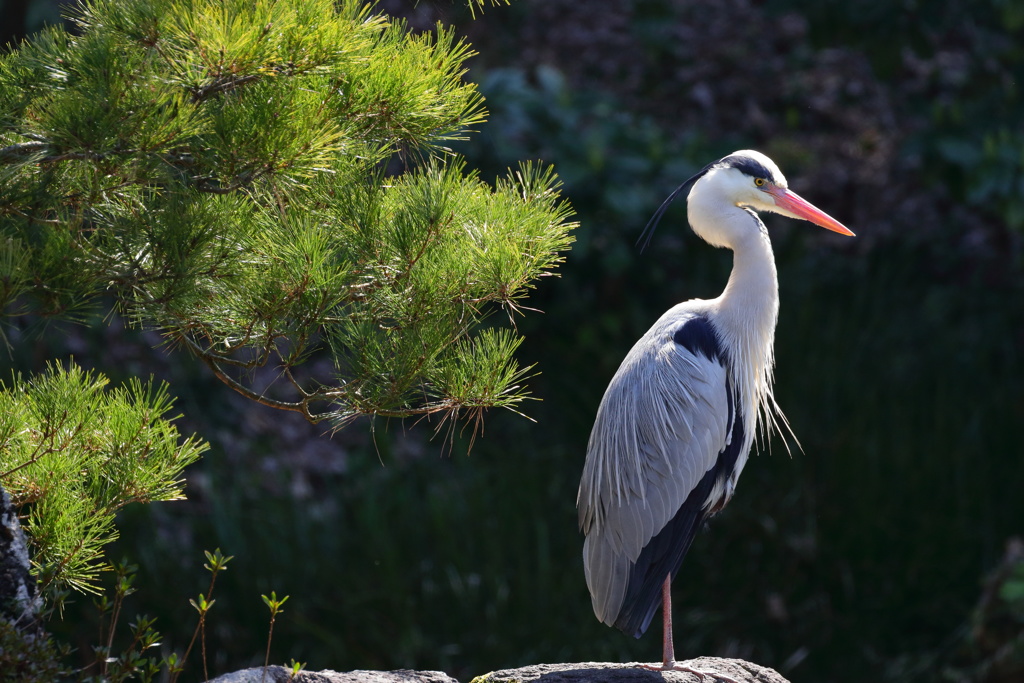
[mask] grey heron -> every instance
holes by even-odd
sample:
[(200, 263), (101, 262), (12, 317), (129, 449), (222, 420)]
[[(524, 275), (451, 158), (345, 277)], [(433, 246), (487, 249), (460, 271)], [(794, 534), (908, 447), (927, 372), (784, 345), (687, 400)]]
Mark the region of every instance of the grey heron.
[(773, 397), (774, 336), (779, 304), (777, 274), (770, 239), (756, 211), (767, 211), (809, 221), (840, 234), (853, 235), (847, 228), (791, 191), (776, 164), (759, 152), (743, 149), (710, 164), (667, 197), (646, 228), (647, 239), (673, 199), (689, 187), (687, 202), (689, 223), (696, 234), (711, 245), (733, 250), (733, 269), (723, 293), (713, 300), (695, 299), (678, 304), (663, 314), (629, 351), (606, 389), (591, 432), (577, 502), (580, 528), (585, 535), (583, 556), (586, 577), (596, 617), (638, 639), (648, 628), (659, 605), (664, 613), (663, 667), (693, 671), (675, 662), (672, 639), (670, 586), (699, 528), (730, 501), (758, 429), (770, 429), (786, 422)]

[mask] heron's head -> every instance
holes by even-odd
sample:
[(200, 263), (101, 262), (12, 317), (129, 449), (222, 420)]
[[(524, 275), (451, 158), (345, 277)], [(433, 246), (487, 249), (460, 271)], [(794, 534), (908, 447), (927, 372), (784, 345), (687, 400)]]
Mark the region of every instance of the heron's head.
[[(775, 163), (762, 153), (752, 150), (742, 150), (734, 153), (709, 166), (695, 182), (688, 197), (691, 212), (716, 212), (728, 206), (778, 213), (793, 218), (806, 220), (838, 233), (848, 235), (854, 234), (843, 225), (790, 190), (784, 176)], [(732, 229), (727, 221), (691, 221), (697, 229), (697, 223), (715, 226), (724, 232)], [(731, 243), (736, 236), (703, 235), (709, 242), (719, 243), (724, 240)]]
[(713, 245), (729, 247), (752, 234), (760, 233), (761, 225), (758, 220), (730, 220), (730, 216), (737, 217), (735, 207), (756, 211), (768, 211), (811, 222), (841, 234), (853, 236), (853, 232), (788, 189), (787, 181), (775, 163), (762, 153), (752, 150), (740, 150), (708, 165), (677, 188), (662, 204), (648, 223), (638, 242), (646, 246), (659, 222), (673, 200), (689, 187), (687, 199), (691, 226), (704, 239)]

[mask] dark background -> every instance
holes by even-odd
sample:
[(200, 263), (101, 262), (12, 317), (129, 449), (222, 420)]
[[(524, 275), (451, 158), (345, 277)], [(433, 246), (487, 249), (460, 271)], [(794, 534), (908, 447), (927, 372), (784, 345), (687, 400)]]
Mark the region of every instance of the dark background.
[[(490, 121), (457, 150), (489, 178), (531, 157), (554, 163), (582, 223), (559, 277), (541, 282), (517, 326), (527, 337), (520, 360), (537, 364), (528, 421), (509, 413), (489, 414), (484, 438), (466, 455), (467, 434), (434, 433), (432, 423), (362, 422), (336, 435), (235, 396), (188, 355), (151, 349), (160, 339), (98, 316), (91, 326), (24, 320), (5, 330), (14, 347), (0, 362), (27, 371), (69, 355), (118, 379), (149, 374), (172, 381), (182, 426), (213, 442), (212, 452), (189, 472), (188, 501), (128, 509), (121, 518), (122, 538), (110, 555), (139, 563), (139, 587), (125, 611), (157, 615), (165, 649), (185, 649), (196, 617), (187, 600), (208, 588), (202, 550), (218, 547), (235, 558), (218, 581), (207, 637), (212, 674), (262, 662), (268, 616), (259, 594), (291, 595), (275, 626), (272, 662), (296, 658), (312, 669), (442, 669), (464, 680), (490, 670), (538, 662), (658, 659), (658, 628), (637, 642), (595, 621), (583, 577), (574, 501), (590, 426), (603, 390), (623, 355), (661, 312), (682, 299), (717, 296), (732, 265), (728, 254), (702, 244), (686, 227), (683, 202), (668, 214), (651, 248), (641, 254), (633, 245), (651, 213), (675, 186), (709, 161), (740, 148), (759, 148), (778, 162), (795, 190), (857, 232), (852, 240), (788, 219), (767, 216), (779, 266), (782, 307), (776, 342), (776, 395), (803, 447), (773, 437), (746, 467), (737, 496), (696, 541), (674, 586), (677, 655), (735, 655), (777, 668), (793, 682), (951, 680), (989, 653), (967, 636), (984, 577), (999, 564), (1009, 539), (1024, 534), (1024, 453), (1018, 431), (1024, 417), (1024, 247), (1024, 5), (1018, 2), (659, 0), (521, 0), (472, 20), (462, 4), (389, 1), (380, 5), (426, 30), (437, 20), (455, 24), (478, 50), (469, 75), (487, 95)], [(4, 1), (1, 41), (60, 18), (50, 3)], [(81, 597), (52, 629), (85, 653), (96, 639), (90, 599)]]

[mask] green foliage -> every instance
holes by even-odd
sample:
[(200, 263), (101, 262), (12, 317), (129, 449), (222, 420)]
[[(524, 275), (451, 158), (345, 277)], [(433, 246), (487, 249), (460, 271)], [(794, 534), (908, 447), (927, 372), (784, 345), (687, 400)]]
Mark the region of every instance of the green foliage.
[(59, 664), (61, 652), (49, 635), (41, 631), (29, 635), (6, 619), (0, 619), (0, 683), (51, 683), (70, 673)]
[(279, 614), (283, 612), (282, 605), (288, 600), (289, 596), (285, 596), (281, 599), (277, 599), (276, 592), (272, 591), (270, 597), (266, 595), (261, 595), (262, 600), (267, 606), (271, 614), (271, 622)]
[(194, 438), (182, 439), (168, 414), (173, 404), (165, 387), (134, 380), (124, 386), (108, 390), (105, 377), (73, 366), (51, 365), (46, 372), (27, 381), (17, 377), (8, 384), (0, 384), (0, 482), (26, 516), (25, 527), (33, 547), (33, 569), (44, 590), (57, 591), (66, 586), (85, 591), (96, 591), (96, 576), (103, 568), (102, 547), (118, 536), (114, 524), (115, 513), (129, 503), (180, 499), (183, 467), (197, 460), (208, 445)]
[[(444, 146), (484, 120), (482, 97), (463, 77), (471, 49), (448, 28), (418, 34), (353, 0), (214, 2), (207, 0), (98, 0), (84, 4), (75, 16), (81, 35), (51, 30), (0, 59), (0, 307), (8, 315), (38, 314), (75, 317), (108, 292), (136, 324), (158, 328), (170, 341), (197, 353), (226, 384), (254, 400), (340, 426), (360, 415), (402, 416), (440, 412), (447, 416), (517, 403), (527, 394), (521, 386), (477, 376), (470, 392), (431, 383), (468, 359), (483, 318), (500, 307), (514, 313), (535, 279), (554, 270), (571, 241), (570, 209), (560, 198), (552, 170), (526, 164), (491, 188)], [(252, 380), (251, 371), (270, 364), (287, 380), (285, 388), (268, 395)], [(303, 374), (295, 370), (315, 354), (332, 356), (334, 372)], [(500, 365), (515, 365), (508, 345)]]
[(293, 680), (306, 669), (306, 663), (291, 659), (286, 668), (289, 675), (289, 681)]
[(226, 569), (233, 556), (224, 556), (218, 547), (214, 552), (204, 551), (207, 561), (204, 567), (210, 574), (210, 581), (206, 594), (199, 593), (198, 600), (190, 599), (189, 604), (199, 613), (199, 619), (191, 639), (180, 660), (175, 658), (168, 667), (172, 683), (177, 680), (183, 671), (195, 644), (198, 638), (200, 643), (202, 656), (202, 664), (205, 678), (209, 680), (206, 643), (206, 619), (209, 612), (215, 602), (212, 598), (218, 575)]
[[(148, 652), (159, 646), (160, 635), (154, 628), (155, 620), (145, 616), (137, 616), (134, 622), (128, 624), (130, 639), (129, 644), (118, 652), (114, 650), (115, 633), (118, 627), (125, 598), (137, 591), (134, 586), (138, 566), (121, 562), (112, 566), (115, 576), (113, 597), (109, 599), (105, 592), (94, 601), (100, 616), (101, 627), (106, 619), (105, 632), (100, 632), (103, 642), (94, 646), (95, 661), (88, 667), (80, 672), (80, 680), (87, 682), (119, 683), (136, 678), (144, 683), (149, 683), (163, 668), (173, 666), (176, 660), (171, 661), (167, 658), (158, 658)], [(86, 675), (94, 669), (95, 673), (90, 676)]]
[[(263, 601), (270, 611), (270, 617), (264, 664), (264, 675), (269, 664), (271, 645), (275, 620), (278, 615), (283, 612), (282, 605), (290, 598), (287, 595), (280, 599), (277, 598), (276, 592), (272, 591), (270, 597), (266, 595), (260, 595)], [(297, 669), (293, 659), (293, 666), (292, 677), (296, 674), (298, 670), (302, 670), (300, 665)]]
[[(206, 657), (205, 629), (206, 617), (214, 602), (200, 594), (199, 599), (188, 601), (201, 615), (195, 634), (184, 655), (168, 650), (155, 626), (157, 619), (142, 615), (127, 624), (127, 634), (124, 635), (123, 616), (129, 597), (139, 591), (135, 587), (138, 567), (123, 561), (113, 565), (114, 581), (111, 595), (104, 591), (93, 602), (98, 614), (97, 630), (89, 636), (100, 639), (88, 649), (94, 658), (80, 669), (70, 670), (61, 667), (59, 662), (71, 654), (70, 648), (57, 649), (45, 633), (31, 634), (16, 630), (6, 620), (0, 623), (0, 681), (50, 683), (57, 680), (75, 680), (81, 683), (122, 683), (126, 681), (149, 683), (155, 680), (176, 681), (184, 671), (190, 653), (197, 638), (202, 637), (203, 670), (209, 680)], [(225, 569), (231, 558), (218, 551), (204, 551), (208, 562), (203, 566), (212, 573), (208, 594), (212, 593), (217, 574)], [(263, 596), (272, 611), (270, 633), (273, 628), (273, 618), (280, 613), (287, 596), (279, 600), (272, 594), (270, 598)], [(290, 666), (292, 679), (306, 666), (293, 660)]]

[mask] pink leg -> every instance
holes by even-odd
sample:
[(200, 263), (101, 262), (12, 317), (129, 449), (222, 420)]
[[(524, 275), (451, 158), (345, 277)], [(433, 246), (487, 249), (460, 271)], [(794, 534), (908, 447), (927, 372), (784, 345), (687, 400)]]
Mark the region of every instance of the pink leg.
[(671, 668), (675, 661), (672, 628), (671, 581), (671, 575), (666, 577), (662, 590), (663, 612), (663, 665), (665, 669)]
[[(675, 661), (672, 628), (671, 583), (671, 574), (665, 580), (662, 587), (663, 615), (663, 663), (660, 670), (667, 670), (682, 671), (694, 674), (703, 682), (708, 676), (726, 683), (738, 683), (735, 679), (718, 673), (702, 671), (688, 667)], [(659, 667), (648, 665), (638, 665), (642, 668), (653, 670), (659, 670)]]

